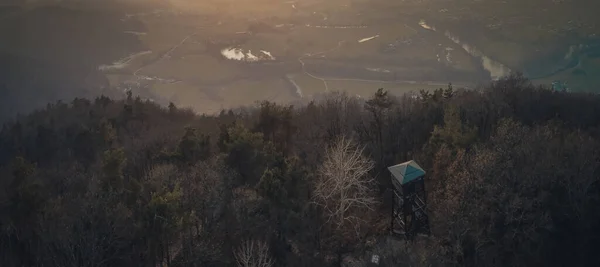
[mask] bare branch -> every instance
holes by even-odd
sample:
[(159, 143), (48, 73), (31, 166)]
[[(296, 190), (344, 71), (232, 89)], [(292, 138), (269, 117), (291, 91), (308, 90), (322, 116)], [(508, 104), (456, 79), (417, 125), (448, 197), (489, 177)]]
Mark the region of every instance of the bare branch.
[(272, 267), (274, 263), (270, 255), (268, 246), (265, 242), (252, 240), (246, 240), (234, 254), (236, 260), (239, 267)]
[(345, 138), (340, 138), (335, 144), (326, 150), (325, 160), (318, 171), (319, 176), (315, 185), (315, 202), (322, 207), (328, 222), (333, 224), (338, 229), (351, 225), (357, 226), (362, 219), (359, 213), (360, 210), (373, 210), (373, 206), (377, 203), (372, 193), (373, 178), (369, 176), (369, 171), (374, 167), (374, 163), (369, 159), (363, 155), (364, 147), (358, 147), (352, 141)]

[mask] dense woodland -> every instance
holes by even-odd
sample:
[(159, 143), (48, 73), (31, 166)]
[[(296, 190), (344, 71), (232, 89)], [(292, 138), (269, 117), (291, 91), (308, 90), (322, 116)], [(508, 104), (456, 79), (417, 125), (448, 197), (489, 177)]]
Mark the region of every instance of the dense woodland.
[[(170, 104), (168, 109), (130, 95), (121, 101), (103, 97), (48, 104), (46, 108), (4, 124), (0, 133), (0, 266), (238, 266), (242, 267), (295, 266), (364, 266), (372, 252), (381, 256), (381, 266), (600, 266), (600, 164), (600, 95), (558, 92), (535, 86), (518, 74), (479, 89), (466, 91), (449, 88), (396, 97), (380, 90), (369, 99), (359, 99), (333, 92), (302, 106), (284, 106), (262, 101), (256, 107), (222, 112), (217, 116), (200, 116)], [(390, 201), (390, 175), (385, 167), (414, 159), (428, 172), (425, 178), (432, 235), (408, 241), (389, 237)]]

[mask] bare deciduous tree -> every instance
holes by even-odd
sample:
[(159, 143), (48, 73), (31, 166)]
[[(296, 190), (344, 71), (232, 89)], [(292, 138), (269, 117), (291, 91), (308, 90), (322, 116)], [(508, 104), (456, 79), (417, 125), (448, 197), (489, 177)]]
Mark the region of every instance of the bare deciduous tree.
[(331, 147), (327, 149), (324, 161), (318, 172), (318, 177), (315, 185), (314, 194), (315, 202), (323, 208), (327, 222), (335, 226), (338, 230), (349, 225), (359, 226), (362, 220), (359, 211), (364, 210), (372, 210), (377, 201), (373, 196), (372, 184), (374, 180), (369, 175), (369, 171), (373, 168), (374, 164), (370, 159), (363, 155), (364, 147), (358, 147), (353, 141), (346, 138), (339, 138)]
[(239, 267), (270, 267), (274, 265), (274, 262), (270, 255), (268, 246), (265, 242), (252, 240), (248, 240), (244, 242), (234, 254), (236, 260)]

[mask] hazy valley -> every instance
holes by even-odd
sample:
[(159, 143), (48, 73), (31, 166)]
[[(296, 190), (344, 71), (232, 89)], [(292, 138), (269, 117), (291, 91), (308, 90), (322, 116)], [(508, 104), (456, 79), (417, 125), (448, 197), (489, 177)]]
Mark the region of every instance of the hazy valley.
[(341, 0), (329, 1), (282, 1), (264, 0), (242, 1), (196, 1), (174, 0), (165, 2), (121, 0), (117, 1), (39, 1), (35, 4), (5, 6), (0, 13), (1, 24), (0, 67), (6, 77), (1, 85), (5, 99), (12, 99), (1, 110), (3, 114), (12, 114), (43, 106), (45, 102), (103, 94), (118, 97), (125, 89), (165, 105), (171, 102), (191, 108), (200, 113), (215, 113), (222, 109), (254, 104), (258, 100), (269, 100), (284, 103), (307, 100), (323, 92), (341, 90), (353, 95), (365, 96), (382, 87), (394, 94), (443, 87), (450, 82), (460, 87), (473, 87), (514, 71), (520, 71), (538, 83), (566, 82), (572, 91), (597, 87), (600, 49), (592, 7), (579, 7), (576, 1), (440, 1)]

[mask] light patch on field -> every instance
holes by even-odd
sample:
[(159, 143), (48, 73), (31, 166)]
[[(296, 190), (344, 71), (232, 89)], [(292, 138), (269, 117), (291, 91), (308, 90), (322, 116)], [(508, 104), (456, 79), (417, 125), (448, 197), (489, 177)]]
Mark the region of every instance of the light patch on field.
[(250, 49), (248, 52), (244, 52), (244, 50), (240, 48), (226, 48), (221, 50), (221, 54), (226, 58), (232, 60), (252, 62), (260, 61), (275, 60), (275, 59), (270, 52), (264, 50), (260, 50), (259, 56), (254, 55)]
[(377, 35), (370, 37), (361, 39), (357, 42), (361, 43), (366, 42), (374, 39), (380, 36), (378, 35)]
[(275, 57), (273, 56), (272, 55), (270, 52), (263, 50), (260, 51), (260, 52), (267, 56), (269, 59), (274, 60), (275, 60)]
[(236, 60), (240, 61), (245, 59), (247, 57), (246, 56), (242, 50), (238, 48), (226, 48), (222, 50), (221, 49), (221, 54), (226, 58), (232, 60)]
[(246, 55), (247, 60), (250, 61), (258, 61), (260, 60), (259, 57), (258, 57), (251, 53), (253, 52), (250, 49)]
[(420, 20), (419, 25), (423, 28), (429, 30), (437, 31), (436, 30), (436, 28), (427, 24), (425, 20)]

